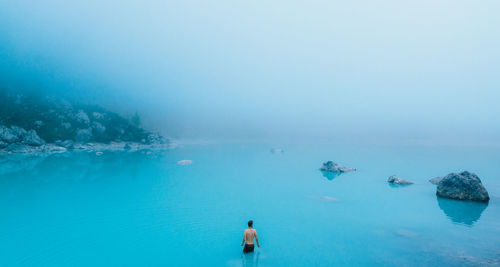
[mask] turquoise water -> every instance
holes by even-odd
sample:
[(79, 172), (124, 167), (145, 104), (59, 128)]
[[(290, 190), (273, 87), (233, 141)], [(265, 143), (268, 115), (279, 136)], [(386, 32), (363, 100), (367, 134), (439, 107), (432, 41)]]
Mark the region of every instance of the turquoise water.
[[(134, 152), (105, 152), (100, 156), (87, 152), (66, 153), (42, 157), (11, 155), (0, 155), (0, 266), (378, 266), (471, 266), (500, 264), (500, 150), (496, 148), (475, 147), (389, 146), (337, 146), (303, 145), (283, 146), (284, 154), (271, 154), (271, 145), (233, 145), (189, 145), (158, 153)], [(487, 204), (438, 199), (435, 195), (435, 186), (426, 181), (431, 178), (466, 169), (477, 173), (490, 193), (491, 201)], [(240, 244), (248, 219), (253, 219), (263, 247), (248, 255), (242, 255)], [(356, 172), (334, 176), (318, 171), (323, 161), (332, 160), (346, 166), (358, 168)], [(385, 181), (393, 174), (414, 181), (414, 186), (392, 187)], [(177, 160), (192, 159), (193, 165), (176, 165)]]

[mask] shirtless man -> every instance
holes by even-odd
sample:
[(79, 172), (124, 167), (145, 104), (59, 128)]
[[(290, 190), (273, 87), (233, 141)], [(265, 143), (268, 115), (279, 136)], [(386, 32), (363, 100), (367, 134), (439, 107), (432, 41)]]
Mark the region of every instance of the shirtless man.
[(255, 239), (259, 248), (260, 248), (260, 246), (256, 231), (253, 227), (253, 221), (251, 220), (249, 221), (248, 222), (248, 229), (244, 230), (244, 234), (243, 241), (241, 245), (241, 246), (245, 245), (243, 251), (244, 253), (253, 252), (254, 250), (254, 237)]

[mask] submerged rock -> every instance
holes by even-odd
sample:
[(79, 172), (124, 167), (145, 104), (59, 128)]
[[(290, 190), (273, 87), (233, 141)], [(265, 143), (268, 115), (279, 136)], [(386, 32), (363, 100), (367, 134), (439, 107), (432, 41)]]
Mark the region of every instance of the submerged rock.
[(388, 178), (388, 182), (390, 183), (402, 185), (409, 185), (414, 183), (412, 182), (407, 180), (394, 175), (393, 175)]
[(451, 173), (444, 177), (438, 184), (437, 188), (436, 195), (440, 197), (455, 199), (460, 200), (467, 200), (483, 202), (488, 202), (490, 198), (487, 191), (476, 174), (465, 171), (460, 173)]
[(322, 196), (320, 197), (323, 201), (324, 200), (328, 202), (336, 202), (339, 200), (335, 198), (330, 196)]
[(340, 173), (347, 172), (355, 171), (357, 169), (353, 168), (350, 168), (339, 165), (337, 163), (330, 161), (326, 161), (328, 162), (323, 163), (323, 165), (320, 169), (321, 171), (336, 172)]
[(272, 148), (271, 151), (271, 153), (276, 154), (280, 154), (284, 152), (283, 149), (279, 148)]
[(176, 164), (181, 165), (188, 165), (193, 163), (192, 160), (180, 160), (176, 162), (178, 163)]
[(409, 238), (413, 238), (417, 237), (417, 233), (414, 232), (406, 229), (398, 229), (397, 231), (396, 229), (396, 234), (402, 237)]
[(430, 179), (429, 182), (436, 185), (444, 178), (442, 177), (437, 177)]

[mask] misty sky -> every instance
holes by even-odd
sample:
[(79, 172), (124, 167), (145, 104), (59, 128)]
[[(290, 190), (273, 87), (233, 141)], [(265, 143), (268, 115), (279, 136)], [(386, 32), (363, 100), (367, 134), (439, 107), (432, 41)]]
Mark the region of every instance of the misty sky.
[(84, 102), (97, 103), (126, 115), (139, 110), (146, 127), (179, 138), (219, 139), (358, 140), (372, 142), (433, 140), (437, 142), (499, 142), (500, 133), (500, 1), (448, 1), (432, 0), (410, 1), (392, 0), (370, 1), (170, 1), (150, 0), (134, 1), (0, 0), (0, 82), (15, 88), (35, 88), (51, 94), (57, 93)]

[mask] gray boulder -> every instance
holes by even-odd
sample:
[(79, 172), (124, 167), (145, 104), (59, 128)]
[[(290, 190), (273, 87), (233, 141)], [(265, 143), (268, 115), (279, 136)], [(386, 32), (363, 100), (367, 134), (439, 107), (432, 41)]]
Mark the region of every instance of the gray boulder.
[(320, 169), (321, 171), (336, 172), (340, 173), (347, 172), (355, 171), (357, 169), (345, 167), (340, 165), (336, 163), (331, 161), (326, 161), (328, 162), (323, 163), (323, 165)]
[(12, 125), (10, 129), (11, 129), (11, 133), (14, 135), (16, 135), (19, 139), (26, 134), (27, 134), (27, 131), (23, 128), (16, 126)]
[(3, 141), (8, 144), (17, 142), (20, 138), (19, 137), (11, 128), (8, 128), (2, 125), (0, 125), (0, 140)]
[(59, 146), (51, 144), (48, 144), (41, 146), (41, 152), (50, 153), (59, 153), (66, 152), (67, 150), (66, 148)]
[(438, 184), (436, 194), (437, 196), (447, 198), (461, 200), (467, 200), (483, 202), (488, 202), (490, 198), (487, 191), (476, 174), (465, 171), (460, 173), (451, 173), (444, 177)]
[(430, 178), (429, 182), (436, 185), (440, 183), (439, 182), (445, 177), (436, 177), (431, 179)]
[(73, 148), (74, 144), (75, 143), (71, 140), (66, 140), (64, 141), (59, 140), (55, 141), (56, 142), (54, 143), (58, 146), (66, 148), (66, 149)]
[(405, 185), (409, 185), (414, 183), (412, 182), (407, 180), (394, 175), (393, 175), (388, 178), (388, 182), (394, 184)]
[(34, 130), (29, 130), (31, 131), (27, 131), (22, 138), (23, 139), (23, 143), (30, 146), (40, 146), (45, 144), (45, 141), (37, 135), (36, 131)]
[[(45, 144), (45, 141), (39, 137), (35, 130), (26, 131), (25, 129), (16, 126), (12, 126), (9, 128), (0, 125), (0, 140), (3, 144), (0, 147), (5, 148), (10, 144), (24, 145), (33, 146), (40, 146)], [(19, 147), (18, 145), (14, 147)]]

